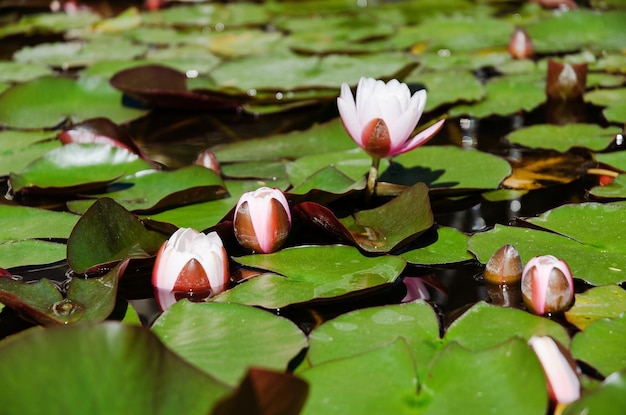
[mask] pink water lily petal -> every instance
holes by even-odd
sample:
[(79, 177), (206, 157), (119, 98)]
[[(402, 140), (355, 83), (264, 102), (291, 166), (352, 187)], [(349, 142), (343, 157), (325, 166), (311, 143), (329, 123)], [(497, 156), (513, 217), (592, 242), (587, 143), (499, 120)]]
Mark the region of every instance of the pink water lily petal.
[(390, 156), (401, 154), (409, 151), (423, 144), (432, 138), (443, 126), (445, 120), (441, 120), (422, 131), (412, 138), (408, 140), (397, 148), (392, 148), (390, 151)]

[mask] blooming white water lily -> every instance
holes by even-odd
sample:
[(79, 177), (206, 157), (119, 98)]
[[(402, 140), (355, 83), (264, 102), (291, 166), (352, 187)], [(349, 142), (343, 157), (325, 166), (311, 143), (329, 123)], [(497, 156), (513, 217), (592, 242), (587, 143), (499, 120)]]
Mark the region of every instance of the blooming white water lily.
[(424, 110), (427, 94), (425, 90), (418, 91), (412, 95), (407, 85), (394, 79), (386, 83), (382, 81), (363, 77), (358, 83), (355, 100), (347, 83), (342, 83), (340, 95), (337, 100), (338, 109), (343, 123), (352, 140), (374, 158), (382, 158), (397, 155), (411, 150), (426, 142), (438, 132), (445, 120), (441, 120), (410, 138)]
[(533, 257), (526, 265), (522, 274), (522, 297), (527, 307), (535, 313), (541, 315), (565, 310), (571, 304), (574, 294), (573, 280), (571, 272), (567, 264), (563, 261), (551, 255)]
[(236, 238), (241, 245), (255, 252), (269, 253), (274, 252), (282, 246), (288, 236), (291, 226), (291, 215), (289, 205), (283, 192), (277, 188), (262, 187), (254, 191), (245, 193), (240, 198), (235, 208), (234, 221), (234, 230)]
[(537, 356), (542, 366), (547, 382), (548, 390), (551, 400), (558, 404), (568, 404), (576, 400), (580, 397), (580, 393), (581, 385), (576, 371), (576, 367), (571, 356), (567, 356), (568, 353), (566, 349), (562, 349), (552, 337), (542, 336), (532, 336), (528, 343)]
[(156, 258), (152, 276), (152, 283), (155, 289), (155, 294), (159, 307), (164, 311), (181, 298), (192, 298), (203, 299), (222, 292), (226, 287), (229, 280), (228, 257), (223, 245), (222, 241), (216, 232), (212, 232), (207, 235), (190, 228), (179, 228), (161, 247)]

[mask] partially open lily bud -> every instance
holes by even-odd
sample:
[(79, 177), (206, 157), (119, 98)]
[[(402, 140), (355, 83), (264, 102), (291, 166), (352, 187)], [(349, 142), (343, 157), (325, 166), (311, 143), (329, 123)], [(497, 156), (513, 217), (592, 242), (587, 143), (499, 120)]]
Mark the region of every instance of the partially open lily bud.
[(581, 385), (577, 373), (577, 368), (568, 351), (551, 338), (546, 336), (533, 336), (528, 343), (537, 356), (542, 366), (547, 382), (550, 399), (557, 404), (568, 404), (580, 398)]
[(522, 28), (516, 28), (511, 37), (509, 43), (508, 50), (511, 56), (515, 59), (525, 59), (532, 58), (534, 54), (534, 47), (530, 37)]
[(524, 269), (522, 277), (522, 294), (523, 300), (526, 305), (533, 313), (541, 315), (563, 311), (568, 308), (572, 301), (574, 295), (573, 280), (570, 269), (564, 261), (558, 259), (551, 255), (536, 256), (528, 262)]
[(241, 196), (236, 207), (234, 217), (234, 229), (235, 237), (242, 246), (255, 252), (268, 253), (277, 251), (283, 244), (287, 238), (291, 227), (291, 215), (289, 206), (285, 196), (281, 190), (267, 187), (261, 187), (255, 191), (246, 193)]
[(548, 99), (557, 100), (573, 100), (582, 99), (584, 94), (586, 85), (587, 67), (587, 63), (577, 64), (561, 63), (549, 59), (548, 64), (546, 86), (546, 94)]
[(161, 247), (156, 258), (152, 276), (152, 283), (155, 289), (155, 294), (159, 307), (164, 311), (181, 298), (197, 299), (201, 300), (222, 292), (226, 287), (229, 280), (228, 257), (221, 240), (216, 231), (207, 235), (190, 228), (179, 228)]
[(221, 175), (221, 171), (219, 162), (217, 158), (213, 152), (209, 150), (205, 150), (198, 155), (196, 159), (194, 164), (207, 168), (213, 171), (219, 175)]

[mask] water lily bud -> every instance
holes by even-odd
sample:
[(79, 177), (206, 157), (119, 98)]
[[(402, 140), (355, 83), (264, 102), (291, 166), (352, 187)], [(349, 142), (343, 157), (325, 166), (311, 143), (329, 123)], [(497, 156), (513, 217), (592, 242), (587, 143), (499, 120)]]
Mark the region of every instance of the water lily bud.
[(338, 109), (343, 124), (353, 141), (373, 157), (378, 158), (388, 157), (407, 152), (423, 144), (435, 135), (442, 126), (445, 120), (441, 120), (410, 138), (424, 110), (427, 94), (425, 90), (418, 91), (412, 95), (407, 85), (394, 79), (386, 83), (372, 78), (361, 78), (358, 84), (355, 99), (347, 83), (342, 84), (340, 95), (337, 100)]
[(204, 299), (222, 292), (226, 287), (229, 280), (228, 257), (221, 240), (216, 231), (207, 235), (190, 228), (179, 228), (161, 247), (156, 258), (152, 276), (152, 283), (155, 289), (155, 296), (160, 308), (164, 311), (181, 298)]
[(217, 158), (213, 152), (209, 150), (204, 150), (206, 151), (201, 152), (196, 159), (194, 164), (204, 167), (208, 169), (212, 170), (219, 175), (221, 175), (221, 171), (219, 162)]
[(533, 44), (529, 35), (521, 28), (517, 28), (512, 35), (509, 42), (508, 50), (511, 56), (515, 59), (523, 59), (532, 58), (534, 54), (534, 49)]
[(255, 191), (246, 193), (241, 196), (236, 207), (234, 217), (234, 232), (237, 240), (242, 246), (255, 252), (268, 253), (274, 252), (280, 248), (287, 238), (291, 227), (291, 215), (288, 203), (282, 191), (266, 187), (261, 187)]
[(533, 313), (541, 315), (562, 311), (569, 307), (573, 299), (574, 294), (573, 281), (570, 269), (565, 262), (549, 255), (535, 257), (528, 262), (524, 269), (522, 277), (522, 294), (523, 300), (526, 305)]
[(516, 248), (511, 245), (505, 245), (496, 251), (486, 265), (484, 273), (484, 279), (488, 282), (495, 284), (513, 284), (518, 282), (521, 280), (523, 268), (520, 256)]
[(556, 100), (573, 100), (582, 99), (586, 88), (587, 63), (576, 64), (560, 63), (549, 59), (548, 64), (546, 84), (546, 94), (549, 99)]
[(580, 398), (581, 385), (577, 373), (577, 368), (568, 351), (551, 338), (546, 336), (532, 336), (528, 343), (537, 356), (542, 366), (547, 381), (549, 394), (552, 401), (558, 404), (568, 404)]

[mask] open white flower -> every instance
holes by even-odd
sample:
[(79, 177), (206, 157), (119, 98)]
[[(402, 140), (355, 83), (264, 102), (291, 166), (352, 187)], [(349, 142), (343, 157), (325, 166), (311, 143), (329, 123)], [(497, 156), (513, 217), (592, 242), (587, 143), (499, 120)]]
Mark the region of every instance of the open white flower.
[(338, 109), (343, 123), (350, 137), (371, 156), (377, 158), (383, 158), (407, 152), (423, 144), (436, 134), (442, 126), (445, 120), (439, 121), (411, 138), (413, 132), (423, 112), (426, 101), (427, 94), (425, 90), (421, 90), (412, 95), (407, 85), (394, 79), (387, 83), (371, 78), (361, 78), (357, 87), (355, 100), (347, 83), (342, 84), (340, 95), (337, 100)]

